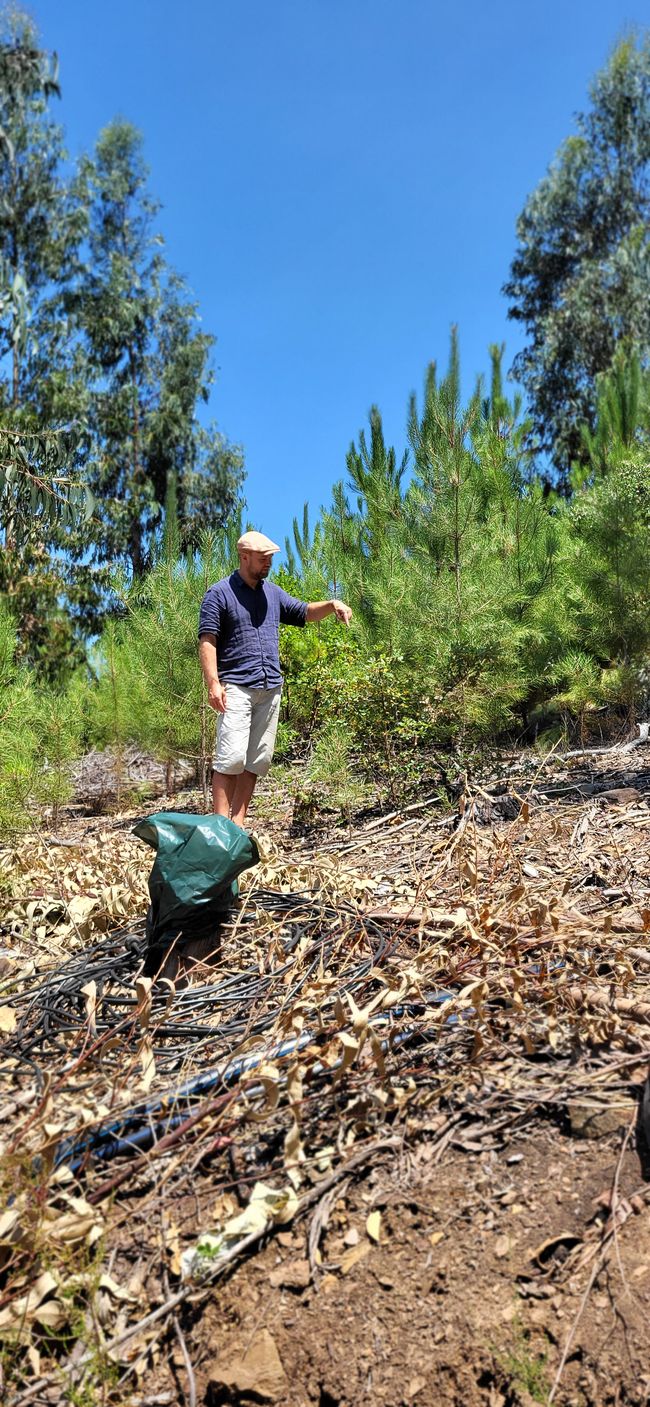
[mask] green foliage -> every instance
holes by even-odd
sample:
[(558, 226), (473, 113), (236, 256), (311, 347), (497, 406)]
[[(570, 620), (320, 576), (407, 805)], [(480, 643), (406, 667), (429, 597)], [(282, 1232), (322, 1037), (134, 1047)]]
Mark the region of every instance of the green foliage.
[(518, 1395), (524, 1393), (531, 1401), (543, 1404), (548, 1403), (550, 1387), (548, 1372), (548, 1354), (535, 1352), (532, 1347), (529, 1333), (518, 1321), (513, 1326), (513, 1342), (511, 1350), (507, 1353), (497, 1355), (501, 1367)]
[(650, 448), (647, 444), (628, 451), (621, 445), (619, 458), (612, 457), (607, 475), (576, 495), (569, 511), (570, 532), (567, 537), (565, 561), (566, 586), (574, 619), (574, 630), (585, 647), (605, 663), (641, 664), (650, 648), (649, 582), (650, 577)]
[(602, 683), (602, 672), (595, 660), (583, 651), (574, 650), (568, 652), (557, 661), (549, 673), (549, 679), (552, 684), (559, 686), (549, 701), (549, 706), (578, 719), (580, 740), (584, 743), (586, 715), (604, 701), (604, 691)]
[(504, 397), (501, 370), (503, 348), (492, 347), (492, 379), (487, 397), (480, 386), (467, 405), (461, 404), (458, 347), (454, 333), (447, 375), (439, 382), (434, 367), (428, 370), (422, 412), (412, 397), (408, 428), (414, 467), (407, 483), (408, 458), (386, 445), (379, 410), (371, 411), (369, 439), (362, 433), (348, 455), (349, 483), (335, 486), (333, 504), (312, 533), (306, 513), (302, 527), (294, 522), (294, 544), (286, 544), (290, 573), (279, 576), (285, 588), (307, 600), (328, 597), (335, 589), (354, 607), (354, 625), (350, 632), (327, 621), (315, 630), (283, 633), (282, 660), (286, 680), (284, 712), (294, 737), (315, 740), (333, 722), (344, 726), (360, 761), (383, 773), (395, 797), (417, 771), (419, 750), (435, 744), (464, 745), (517, 725), (547, 666), (562, 648), (563, 637), (558, 635), (558, 557), (564, 525), (532, 478), (527, 423), (521, 416), (521, 403)]
[(171, 526), (173, 494), (167, 498), (170, 526), (153, 567), (144, 578), (121, 586), (122, 616), (107, 623), (98, 648), (98, 681), (91, 700), (92, 738), (99, 746), (112, 745), (119, 753), (128, 742), (136, 742), (170, 767), (179, 755), (195, 759), (202, 776), (212, 751), (215, 719), (207, 704), (197, 658), (197, 610), (208, 586), (233, 569), (236, 562), (235, 542), (241, 531), (241, 520), (235, 517), (223, 531), (203, 533), (198, 551), (175, 555), (176, 535)]
[(650, 305), (647, 295), (650, 272), (648, 169), (650, 158), (650, 36), (645, 35), (637, 42), (632, 36), (621, 41), (591, 87), (591, 108), (577, 117), (577, 133), (567, 139), (545, 177), (527, 201), (517, 223), (518, 246), (504, 290), (510, 301), (509, 316), (524, 323), (528, 343), (515, 359), (513, 370), (528, 392), (536, 432), (543, 447), (549, 450), (565, 485), (571, 464), (583, 457), (582, 424), (594, 424), (597, 376), (611, 367), (619, 346), (646, 357), (650, 348)]
[(584, 453), (582, 462), (574, 465), (572, 476), (572, 488), (577, 489), (606, 475), (612, 463), (619, 459), (622, 453), (647, 443), (650, 430), (650, 373), (642, 368), (637, 353), (627, 355), (618, 350), (611, 371), (598, 377), (598, 394), (595, 427), (585, 424), (581, 427), (581, 436)]
[(31, 679), (26, 669), (19, 669), (15, 662), (15, 624), (7, 612), (0, 610), (0, 830), (6, 831), (27, 823), (29, 816), (29, 805), (35, 786), (37, 765), (35, 739), (33, 728), (34, 699)]
[(52, 806), (55, 820), (60, 806), (71, 794), (70, 765), (81, 749), (82, 717), (74, 685), (64, 692), (52, 690), (27, 667), (16, 661), (16, 624), (5, 610), (0, 609), (0, 831), (12, 831), (28, 824), (33, 818), (34, 808), (44, 805)]
[(366, 796), (366, 790), (360, 777), (359, 760), (354, 751), (354, 740), (345, 722), (332, 720), (324, 725), (306, 769), (305, 780), (305, 793), (302, 797), (303, 807), (313, 799), (317, 803), (322, 802), (327, 806), (341, 811), (350, 827), (353, 813), (359, 808)]
[[(75, 616), (91, 607), (96, 595), (86, 561), (92, 500), (83, 478), (83, 397), (64, 304), (74, 275), (84, 224), (84, 211), (63, 174), (65, 158), (61, 132), (50, 116), (50, 99), (58, 93), (55, 59), (40, 50), (34, 25), (27, 17), (14, 10), (3, 16), (0, 34), (0, 516), (3, 553), (1, 588), (16, 618), (23, 657), (46, 669), (51, 679), (68, 655), (73, 663), (77, 648)], [(36, 580), (31, 586), (25, 581), (28, 567)]]
[(451, 740), (495, 732), (509, 724), (528, 686), (527, 652), (545, 654), (551, 627), (540, 601), (551, 586), (555, 531), (539, 490), (527, 481), (528, 460), (518, 406), (507, 403), (501, 388), (501, 350), (494, 349), (491, 395), (484, 401), (479, 389), (466, 406), (461, 405), (457, 339), (453, 335), (448, 373), (439, 383), (434, 366), (428, 371), (422, 412), (412, 397), (408, 430), (414, 461), (410, 484), (402, 485), (406, 461), (385, 448), (378, 411), (371, 418), (371, 450), (348, 458), (359, 493), (355, 514), (340, 494), (326, 520), (328, 537), (345, 563), (345, 589), (358, 616), (357, 632), (365, 659), (370, 660), (368, 697), (386, 737), (409, 718), (418, 720), (418, 736)]

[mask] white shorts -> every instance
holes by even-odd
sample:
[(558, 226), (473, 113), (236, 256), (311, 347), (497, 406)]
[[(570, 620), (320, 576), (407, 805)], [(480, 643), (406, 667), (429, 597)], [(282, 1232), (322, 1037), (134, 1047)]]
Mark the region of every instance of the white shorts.
[(254, 689), (226, 683), (226, 710), (218, 719), (216, 746), (213, 764), (215, 771), (227, 775), (238, 775), (245, 770), (263, 777), (269, 770), (273, 754), (279, 717), (281, 688), (267, 689)]

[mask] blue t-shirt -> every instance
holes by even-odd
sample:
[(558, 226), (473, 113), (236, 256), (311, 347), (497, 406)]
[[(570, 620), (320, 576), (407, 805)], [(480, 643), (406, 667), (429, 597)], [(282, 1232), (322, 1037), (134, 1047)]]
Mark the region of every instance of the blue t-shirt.
[(255, 588), (248, 587), (237, 570), (209, 588), (202, 601), (199, 623), (199, 636), (208, 633), (217, 636), (217, 665), (220, 680), (251, 688), (276, 688), (282, 684), (279, 660), (279, 624), (287, 624), (302, 627), (306, 622), (307, 604), (289, 595), (275, 584), (263, 581)]

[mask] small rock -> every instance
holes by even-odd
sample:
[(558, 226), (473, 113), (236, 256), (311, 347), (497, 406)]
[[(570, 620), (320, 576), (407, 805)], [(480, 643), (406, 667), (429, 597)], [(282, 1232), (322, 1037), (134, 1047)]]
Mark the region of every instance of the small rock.
[(308, 1260), (300, 1260), (278, 1266), (269, 1274), (269, 1283), (274, 1288), (285, 1288), (295, 1290), (302, 1290), (309, 1286), (312, 1277)]
[(288, 1381), (277, 1350), (275, 1342), (268, 1330), (264, 1329), (256, 1336), (243, 1356), (234, 1359), (226, 1365), (213, 1369), (210, 1378), (209, 1391), (223, 1387), (235, 1388), (239, 1393), (253, 1393), (262, 1400), (273, 1402), (280, 1401), (287, 1402)]
[(343, 1244), (348, 1247), (359, 1245), (360, 1237), (358, 1229), (354, 1227), (350, 1227), (343, 1237)]
[(632, 804), (641, 799), (641, 794), (638, 789), (631, 787), (621, 787), (608, 789), (597, 794), (595, 798), (597, 803), (604, 802), (609, 805), (625, 805)]
[(412, 1399), (426, 1387), (426, 1378), (419, 1376), (414, 1376), (409, 1382), (407, 1392), (407, 1398)]
[(568, 1101), (567, 1109), (572, 1134), (577, 1138), (596, 1139), (614, 1134), (628, 1127), (636, 1111), (636, 1103), (628, 1099), (618, 1099), (607, 1106), (584, 1099)]

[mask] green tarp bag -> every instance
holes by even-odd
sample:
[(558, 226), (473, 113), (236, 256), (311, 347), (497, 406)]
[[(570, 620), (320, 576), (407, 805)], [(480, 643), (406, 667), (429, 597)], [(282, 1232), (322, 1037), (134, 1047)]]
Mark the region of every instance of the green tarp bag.
[(203, 936), (222, 921), (237, 892), (236, 878), (239, 874), (259, 861), (259, 852), (254, 839), (228, 819), (217, 815), (197, 815), (161, 811), (144, 819), (135, 826), (133, 833), (157, 851), (149, 882), (150, 906), (147, 916), (147, 933), (148, 947), (145, 970), (150, 976), (158, 971), (167, 949), (179, 938)]

